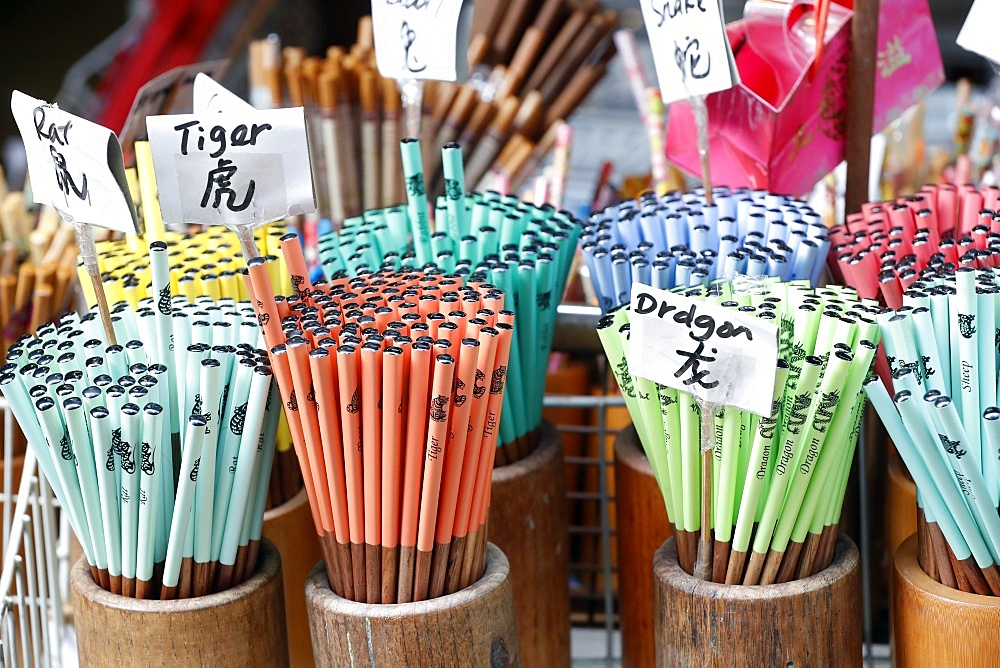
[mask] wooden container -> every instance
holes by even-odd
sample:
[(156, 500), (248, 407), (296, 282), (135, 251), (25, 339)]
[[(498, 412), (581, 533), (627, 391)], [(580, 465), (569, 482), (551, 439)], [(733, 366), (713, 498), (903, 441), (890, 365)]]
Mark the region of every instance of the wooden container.
[(702, 581), (685, 573), (678, 564), (674, 538), (667, 540), (655, 554), (653, 565), (655, 588), (656, 665), (660, 667), (675, 666), (860, 666), (862, 661), (862, 615), (860, 561), (858, 551), (851, 540), (842, 535), (837, 542), (834, 560), (829, 568), (811, 577), (787, 583), (761, 586), (725, 585)]
[(522, 661), (527, 668), (551, 668), (568, 667), (570, 663), (569, 547), (562, 445), (559, 433), (551, 423), (543, 422), (540, 441), (535, 451), (525, 458), (508, 465), (494, 468), (488, 530), (488, 539), (502, 549), (509, 559)]
[(618, 536), (619, 591), (619, 614), (622, 649), (622, 665), (627, 668), (642, 668), (653, 665), (655, 658), (653, 615), (653, 577), (652, 564), (654, 553), (673, 532), (668, 520), (662, 495), (651, 466), (641, 446), (635, 428), (631, 426), (619, 433), (615, 443), (614, 472), (617, 492), (616, 505)]
[(984, 596), (962, 592), (939, 583), (925, 574), (917, 562), (917, 535), (912, 535), (897, 548), (894, 561), (892, 588), (892, 652), (895, 666), (903, 668), (918, 666), (995, 666), (1000, 658), (1000, 597)]
[(915, 533), (917, 529), (917, 512), (915, 484), (897, 452), (892, 448), (888, 456), (888, 485), (885, 515), (885, 539), (889, 560), (890, 569), (895, 551), (904, 540)]
[(288, 666), (288, 650), (284, 619), (281, 562), (278, 552), (269, 541), (263, 540), (260, 546), (257, 572), (242, 584), (227, 591), (196, 598), (166, 601), (134, 599), (106, 592), (94, 583), (85, 560), (78, 560), (72, 568), (70, 582), (76, 612), (75, 625), (80, 666), (258, 666), (262, 667)]
[(283, 504), (264, 513), (263, 536), (273, 543), (281, 556), (283, 580), (285, 615), (288, 639), (290, 664), (293, 668), (314, 666), (303, 583), (314, 565), (323, 558), (322, 549), (314, 525), (305, 488)]
[(497, 668), (520, 665), (509, 564), (502, 551), (488, 543), (486, 570), (482, 578), (472, 585), (453, 594), (421, 602), (398, 604), (366, 604), (343, 599), (332, 591), (322, 562), (316, 565), (306, 580), (305, 591), (316, 666), (322, 667), (423, 665), (441, 667), (487, 666)]

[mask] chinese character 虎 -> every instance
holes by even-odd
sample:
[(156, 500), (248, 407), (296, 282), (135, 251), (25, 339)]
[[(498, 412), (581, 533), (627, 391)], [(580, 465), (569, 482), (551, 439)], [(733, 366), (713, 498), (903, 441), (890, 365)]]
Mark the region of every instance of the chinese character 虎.
[(237, 194), (231, 186), (232, 180), (237, 168), (230, 159), (219, 158), (218, 167), (209, 171), (207, 184), (200, 206), (205, 209), (214, 190), (214, 199), (211, 206), (215, 209), (219, 208), (222, 203), (223, 197), (227, 198), (226, 207), (231, 211), (237, 212), (242, 211), (248, 207), (252, 199), (255, 189), (255, 181), (250, 179), (246, 195), (242, 203), (236, 204)]

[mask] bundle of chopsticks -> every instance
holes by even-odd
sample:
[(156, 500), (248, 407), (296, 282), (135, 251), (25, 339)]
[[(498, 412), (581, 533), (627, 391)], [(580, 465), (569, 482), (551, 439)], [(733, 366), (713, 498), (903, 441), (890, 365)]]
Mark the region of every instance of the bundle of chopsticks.
[(1000, 417), (996, 339), (1000, 286), (996, 269), (967, 267), (954, 270), (926, 269), (903, 295), (901, 308), (878, 315), (889, 366), (887, 378), (874, 377), (864, 386), (917, 488), (919, 563), (928, 576), (950, 587), (978, 594), (1000, 596), (1000, 468), (997, 457), (1000, 450)]
[(904, 293), (913, 287), (925, 270), (951, 272), (960, 267), (986, 268), (1000, 265), (1000, 187), (988, 186), (978, 189), (971, 185), (938, 184), (923, 186), (918, 193), (892, 201), (864, 203), (861, 211), (848, 214), (844, 223), (829, 228), (831, 247), (828, 261), (835, 280), (855, 287), (863, 298), (879, 298), (892, 310), (902, 307)]
[(112, 320), (118, 344), (111, 345), (95, 311), (82, 318), (71, 312), (14, 344), (0, 373), (0, 388), (83, 548), (95, 582), (107, 590), (130, 597), (170, 599), (206, 595), (238, 584), (254, 573), (280, 410), (265, 352), (257, 348), (260, 332), (251, 302), (203, 299), (193, 302), (171, 295), (165, 245), (150, 248), (155, 299), (144, 299), (135, 312), (125, 301), (114, 306)]
[(78, 258), (73, 228), (62, 220), (58, 212), (50, 207), (35, 207), (22, 191), (8, 191), (2, 172), (0, 172), (0, 230), (3, 239), (0, 248), (0, 354), (5, 354), (7, 348), (23, 334), (35, 331), (42, 324), (51, 321), (71, 304), (74, 292), (73, 288)]
[[(512, 332), (513, 312), (485, 308), (503, 298), (491, 285), (463, 286), (460, 279), (438, 271), (376, 272), (313, 285), (306, 276), (305, 261), (297, 244), (283, 249), (298, 295), (277, 301), (270, 291), (265, 258), (250, 259), (249, 271), (271, 359), (286, 410), (318, 534), (324, 547), (327, 574), (334, 591), (345, 598), (372, 603), (413, 602), (457, 591), (478, 579), (485, 569), (486, 518)], [(466, 307), (460, 312), (455, 309), (453, 295)]]
[[(810, 288), (808, 281), (783, 282), (773, 277), (750, 278), (751, 289), (741, 289), (741, 281), (719, 281), (708, 287), (680, 288), (673, 291), (779, 324), (779, 347), (771, 415), (762, 417), (729, 406), (719, 407), (711, 415), (704, 412), (691, 394), (647, 380), (643, 369), (629, 366), (629, 305), (613, 310), (599, 322), (598, 333), (660, 487), (677, 542), (680, 566), (691, 575), (695, 570), (698, 536), (707, 522), (714, 538), (708, 559), (712, 582), (751, 585), (785, 582), (809, 576), (826, 568), (833, 558), (841, 510), (865, 403), (861, 385), (870, 374), (880, 331), (871, 312), (879, 310), (872, 302), (862, 303), (850, 288)], [(703, 448), (712, 448), (711, 480), (703, 480), (699, 460)], [(701, 514), (710, 493), (710, 518)], [(710, 433), (711, 443), (701, 442)]]
[[(217, 318), (220, 304), (246, 301), (250, 299), (244, 274), (246, 270), (236, 234), (223, 228), (214, 228), (197, 234), (162, 231), (162, 241), (151, 244), (157, 254), (162, 253), (166, 258), (171, 294), (183, 298), (180, 303), (198, 303), (212, 315), (210, 322)], [(155, 292), (152, 274), (151, 256), (142, 240), (130, 235), (126, 238), (97, 243), (98, 258), (107, 300), (112, 304), (126, 302), (134, 312), (150, 299), (159, 302), (162, 296)], [(267, 492), (266, 509), (277, 507), (294, 497), (302, 488), (302, 481), (286, 421), (282, 416), (276, 436), (276, 451)], [(288, 272), (279, 254), (280, 240), (287, 232), (282, 224), (269, 224), (255, 230), (256, 245), (264, 255), (275, 259), (269, 266), (272, 282), (278, 295), (292, 294)], [(96, 309), (96, 297), (87, 276), (81, 274), (81, 283), (87, 304)]]
[[(420, 110), (427, 192), (431, 195), (444, 193), (439, 147), (454, 141), (462, 145), (466, 155), (466, 184), (479, 190), (496, 188), (505, 193), (518, 189), (532, 176), (557, 143), (569, 143), (564, 122), (601, 78), (616, 49), (610, 36), (618, 22), (614, 11), (601, 11), (598, 2), (545, 1), (533, 15), (531, 2), (518, 2), (513, 6), (480, 4), (473, 19), (474, 38), (469, 52), (470, 78), (468, 83), (425, 82)], [(252, 43), (250, 59), (251, 101), (257, 106), (306, 106), (320, 216), (338, 223), (364, 210), (399, 204), (405, 196), (398, 144), (402, 134), (403, 109), (396, 81), (381, 77), (376, 69), (371, 20), (366, 17), (359, 25), (357, 42), (348, 50), (331, 46), (323, 58), (307, 55), (302, 47), (282, 47), (274, 37)]]
[[(367, 211), (360, 217), (349, 219), (341, 230), (320, 236), (317, 247), (323, 273), (331, 280), (379, 270), (416, 270), (429, 264), (471, 283), (489, 282), (501, 288), (501, 306), (517, 313), (510, 362), (510, 384), (499, 442), (503, 448), (496, 455), (498, 465), (510, 464), (530, 454), (540, 441), (546, 365), (552, 345), (558, 304), (565, 289), (581, 227), (572, 215), (549, 206), (532, 206), (496, 192), (466, 194), (463, 186), (456, 185), (446, 197), (438, 198), (433, 222), (427, 217), (428, 203), (421, 186), (407, 192), (408, 205)], [(421, 164), (420, 143), (408, 137), (401, 142), (405, 176), (410, 183), (421, 184), (425, 172)], [(464, 183), (461, 146), (449, 143), (441, 151), (446, 173), (456, 184)], [(456, 299), (454, 310), (467, 311), (466, 304)]]

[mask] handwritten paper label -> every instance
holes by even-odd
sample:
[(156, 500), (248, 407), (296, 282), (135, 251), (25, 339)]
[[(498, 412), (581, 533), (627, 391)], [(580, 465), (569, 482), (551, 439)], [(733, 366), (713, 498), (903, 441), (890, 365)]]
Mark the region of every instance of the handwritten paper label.
[(204, 75), (216, 79), (221, 78), (230, 63), (229, 58), (175, 68), (151, 80), (140, 88), (134, 100), (120, 135), (121, 144), (128, 152), (136, 140), (145, 139), (145, 120), (148, 116), (181, 113), (187, 113), (193, 110), (192, 103), (193, 89), (197, 76)]
[(373, 0), (372, 5), (372, 16), (376, 57), (379, 72), (384, 77), (396, 79), (428, 79), (448, 81), (464, 81), (467, 76), (467, 57), (472, 9), (472, 3), (461, 0)]
[(660, 89), (664, 104), (694, 96), (705, 95), (730, 88), (739, 81), (739, 76), (725, 30), (720, 0), (641, 0), (642, 12), (653, 54)]
[(1000, 4), (993, 0), (975, 0), (956, 40), (958, 45), (967, 50), (978, 54), (1000, 65), (1000, 42), (996, 38), (995, 28), (1000, 20)]
[(253, 106), (209, 77), (199, 73), (195, 78), (193, 89), (193, 112), (197, 114), (208, 113), (232, 113), (251, 112), (255, 110)]
[(315, 211), (315, 200), (311, 176), (303, 107), (234, 113), (211, 113), (148, 117), (147, 125), (164, 222), (189, 223), (231, 225), (255, 225)]
[(765, 417), (770, 417), (777, 361), (777, 326), (759, 319), (722, 307), (633, 282), (631, 293), (629, 367), (634, 374), (672, 388), (683, 390), (706, 402), (737, 407)]
[(121, 148), (115, 135), (107, 128), (63, 111), (52, 105), (14, 90), (11, 100), (11, 110), (25, 145), (34, 201), (51, 205), (68, 221), (93, 225), (129, 233), (139, 233), (136, 211), (128, 192)]

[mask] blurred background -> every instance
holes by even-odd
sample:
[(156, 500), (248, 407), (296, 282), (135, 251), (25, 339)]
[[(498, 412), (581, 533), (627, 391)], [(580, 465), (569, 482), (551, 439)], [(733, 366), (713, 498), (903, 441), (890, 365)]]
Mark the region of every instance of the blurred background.
[[(58, 0), (48, 3), (26, 0), (4, 0), (0, 5), (0, 93), (6, 101), (15, 87), (39, 98), (58, 102), (62, 107), (118, 130), (138, 87), (149, 77), (177, 65), (223, 57), (234, 59), (224, 83), (233, 90), (246, 96), (247, 82), (246, 52), (249, 40), (275, 33), (286, 43), (303, 46), (309, 53), (320, 54), (330, 44), (350, 45), (355, 39), (357, 18), (371, 11), (367, 0), (203, 0), (196, 2), (188, 0), (96, 0), (86, 3)], [(626, 162), (630, 173), (649, 169), (646, 142), (619, 57), (609, 63), (609, 71), (572, 118), (578, 136), (566, 195), (569, 203), (585, 202), (597, 170), (609, 159), (619, 167)], [(930, 5), (949, 82), (965, 77), (981, 87), (987, 85), (993, 72), (983, 59), (956, 46), (955, 40), (972, 0), (931, 0)], [(637, 0), (605, 0), (603, 5), (620, 12), (621, 26), (635, 29), (648, 78), (653, 76), (652, 62)], [(4, 165), (13, 184), (23, 177), (23, 165), (13, 120), (8, 112), (0, 114), (0, 143)], [(928, 102), (928, 128), (946, 130), (953, 105), (949, 88)], [(744, 3), (739, 0), (723, 0), (726, 21), (740, 19)], [(479, 0), (485, 8), (500, 0)], [(161, 54), (160, 62), (150, 62), (153, 52)], [(600, 128), (590, 122), (605, 119)]]

